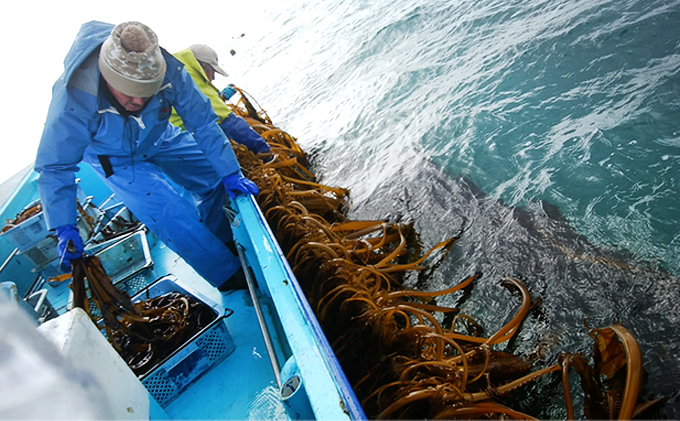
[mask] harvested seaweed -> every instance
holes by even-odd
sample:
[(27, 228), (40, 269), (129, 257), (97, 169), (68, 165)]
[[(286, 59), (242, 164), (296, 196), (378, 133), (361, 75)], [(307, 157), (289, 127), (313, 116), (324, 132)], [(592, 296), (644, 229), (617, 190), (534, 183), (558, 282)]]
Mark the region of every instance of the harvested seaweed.
[(207, 326), (216, 318), (216, 314), (209, 306), (193, 297), (176, 292), (170, 292), (163, 295), (132, 304), (148, 321), (143, 323), (122, 319), (121, 324), (125, 327), (112, 330), (112, 338), (115, 342), (121, 356), (138, 376), (150, 371), (171, 354), (180, 346), (188, 341)]

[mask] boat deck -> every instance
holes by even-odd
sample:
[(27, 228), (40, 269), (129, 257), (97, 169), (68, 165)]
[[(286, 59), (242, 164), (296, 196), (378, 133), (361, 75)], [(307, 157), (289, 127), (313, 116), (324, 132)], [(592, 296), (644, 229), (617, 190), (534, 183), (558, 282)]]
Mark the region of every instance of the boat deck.
[[(222, 293), (205, 281), (188, 265), (172, 251), (161, 243), (154, 241), (152, 234), (147, 233), (153, 266), (141, 274), (147, 284), (171, 274), (182, 283), (234, 313), (225, 319), (227, 329), (235, 346), (234, 351), (195, 382), (163, 409), (152, 401), (150, 419), (289, 419), (282, 404), (277, 384), (258, 322), (256, 312), (248, 290), (235, 290)], [(67, 281), (53, 286), (46, 284), (42, 287), (48, 290), (48, 300), (61, 315), (66, 311), (70, 291)], [(278, 329), (271, 315), (271, 302), (267, 297), (259, 296), (263, 312), (269, 326), (274, 344), (278, 344)], [(277, 349), (279, 355), (283, 354), (283, 350)]]
[[(196, 372), (195, 367), (211, 366), (191, 382), (181, 380), (186, 387), (178, 393), (162, 391), (158, 402), (152, 396), (158, 396), (156, 386), (145, 383), (156, 381), (157, 366), (141, 378), (147, 389), (140, 390), (144, 397), (148, 394), (150, 419), (366, 419), (317, 321), (260, 210), (252, 197), (242, 197), (237, 199), (239, 211), (232, 226), (241, 251), (253, 271), (257, 299), (270, 341), (265, 341), (256, 306), (248, 289), (220, 292), (201, 277), (181, 258), (144, 228), (109, 242), (115, 246), (92, 249), (87, 253), (98, 253), (107, 272), (118, 287), (133, 296), (158, 280), (169, 277), (176, 278), (176, 285), (205, 300), (223, 319), (211, 325), (228, 337), (217, 358), (211, 354), (212, 338), (205, 344), (200, 341), (209, 333), (207, 328), (165, 360), (160, 366), (169, 373), (167, 378), (178, 375), (193, 378)], [(45, 282), (45, 278), (55, 276), (57, 265), (48, 276), (44, 273), (46, 266), (37, 265), (11, 245), (4, 236), (0, 242), (0, 252), (6, 256), (0, 280), (15, 283), (20, 296), (27, 296), (35, 291), (46, 291), (47, 302), (61, 316), (69, 309), (70, 290), (68, 281), (52, 284)], [(0, 213), (7, 219), (16, 214), (37, 198), (36, 175), (30, 173)], [(80, 185), (100, 210), (110, 205), (111, 193), (84, 168)], [(111, 271), (101, 256), (117, 247), (108, 259), (116, 268)], [(141, 265), (136, 254), (126, 252), (135, 248), (145, 250)], [(127, 389), (125, 384), (113, 387)], [(39, 269), (43, 277), (34, 273)], [(168, 384), (161, 380), (161, 388)]]
[[(156, 407), (151, 414), (150, 419), (288, 419), (285, 409), (282, 404), (276, 381), (257, 319), (255, 309), (248, 290), (237, 290), (221, 293), (204, 280), (189, 266), (166, 247), (157, 244), (150, 249), (154, 265), (155, 279), (171, 274), (177, 277), (179, 281), (193, 288), (225, 308), (233, 310), (233, 314), (226, 319), (227, 328), (235, 345), (235, 350), (221, 362), (201, 377), (161, 412)], [(273, 326), (269, 302), (265, 297), (259, 297), (267, 323)], [(270, 335), (276, 335), (276, 329), (270, 329)], [(274, 343), (280, 342), (274, 337)]]

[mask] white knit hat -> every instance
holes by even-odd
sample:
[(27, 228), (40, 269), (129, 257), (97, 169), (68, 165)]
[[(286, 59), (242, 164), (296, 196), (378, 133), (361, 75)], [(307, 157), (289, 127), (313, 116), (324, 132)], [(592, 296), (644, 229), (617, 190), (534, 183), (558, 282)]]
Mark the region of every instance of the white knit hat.
[(166, 64), (159, 47), (156, 34), (147, 26), (139, 22), (126, 22), (118, 25), (113, 29), (110, 36), (102, 45), (99, 56), (99, 70), (106, 81), (115, 89), (126, 95), (134, 97), (149, 97), (154, 95), (160, 87), (164, 79)]

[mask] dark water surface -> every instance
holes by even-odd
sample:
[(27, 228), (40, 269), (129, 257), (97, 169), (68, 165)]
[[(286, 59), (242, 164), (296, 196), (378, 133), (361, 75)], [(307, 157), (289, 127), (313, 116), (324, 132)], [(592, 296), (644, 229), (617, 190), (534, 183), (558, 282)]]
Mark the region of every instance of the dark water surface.
[[(425, 248), (462, 231), (461, 239), (428, 279), (412, 280), (419, 288), (438, 289), (457, 283), (479, 270), (484, 274), (468, 297), (452, 296), (441, 300), (481, 319), (489, 332), (513, 317), (520, 300), (499, 284), (505, 276), (522, 278), (543, 305), (530, 313), (517, 339), (507, 346), (520, 356), (538, 352), (547, 366), (563, 351), (592, 354), (592, 343), (582, 323), (599, 328), (619, 321), (639, 340), (649, 381), (644, 397), (665, 395), (670, 398), (654, 417), (680, 419), (680, 324), (679, 320), (680, 230), (680, 1), (578, 1), (574, 0), (490, 1), (306, 1), (276, 5), (255, 21), (243, 37), (233, 37), (224, 48), (238, 53), (225, 61), (233, 82), (249, 91), (267, 111), (277, 125), (297, 138), (303, 148), (312, 154), (323, 183), (352, 190), (351, 218), (414, 220)], [(527, 412), (544, 418), (566, 418), (559, 384), (539, 382), (526, 393)]]

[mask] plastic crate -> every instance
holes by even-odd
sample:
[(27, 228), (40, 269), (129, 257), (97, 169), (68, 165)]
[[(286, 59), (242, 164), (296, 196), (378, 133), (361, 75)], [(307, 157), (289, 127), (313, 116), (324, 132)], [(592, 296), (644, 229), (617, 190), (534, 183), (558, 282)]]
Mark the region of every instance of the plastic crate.
[[(22, 253), (44, 240), (50, 233), (46, 226), (44, 212), (42, 211), (37, 214), (27, 219), (0, 235), (5, 238), (16, 248)], [(77, 186), (77, 199), (87, 214), (94, 218), (98, 217), (98, 209), (91, 203), (92, 197), (86, 197), (78, 184)], [(77, 223), (81, 236), (86, 240), (90, 235), (92, 228), (79, 215)], [(30, 209), (39, 203), (39, 200), (35, 200), (25, 207), (24, 210)]]
[[(135, 275), (143, 270), (153, 266), (145, 230), (141, 229), (125, 236), (119, 238), (94, 253), (100, 260), (106, 272), (113, 284), (117, 284)], [(53, 237), (49, 237), (31, 249), (20, 254), (33, 262), (35, 272), (39, 271), (40, 275), (47, 280), (61, 274), (56, 249), (56, 241)], [(85, 250), (89, 255), (96, 249), (92, 249), (88, 246)]]
[(2, 234), (13, 246), (21, 251), (25, 251), (45, 239), (49, 233), (47, 229), (42, 210), (41, 212), (24, 221)]
[[(57, 238), (55, 234), (51, 233), (32, 245), (19, 252), (19, 254), (22, 258), (27, 259), (32, 266), (32, 273), (40, 272), (43, 277), (48, 278), (57, 274), (58, 259), (57, 244)], [(89, 231), (83, 227), (82, 219), (79, 219), (78, 227), (82, 238), (86, 239), (89, 235)], [(17, 227), (7, 233), (10, 233), (20, 227)], [(48, 266), (54, 266), (51, 268)], [(36, 216), (41, 216), (42, 214)]]
[(155, 297), (171, 292), (178, 292), (192, 296), (205, 304), (215, 312), (216, 318), (209, 324), (144, 375), (138, 376), (144, 385), (161, 407), (166, 407), (185, 390), (216, 364), (220, 362), (235, 350), (235, 345), (228, 331), (224, 319), (232, 313), (225, 315), (225, 309), (196, 292), (190, 292), (178, 284), (174, 276), (170, 275), (156, 281), (133, 298), (133, 302)]
[[(58, 255), (56, 247), (57, 243), (56, 233), (47, 231), (43, 211), (13, 228), (2, 235), (6, 236), (15, 247), (19, 249), (19, 255), (28, 260), (31, 265), (33, 273), (40, 272), (45, 279), (57, 275)], [(85, 241), (91, 234), (92, 228), (82, 217), (78, 217), (77, 225), (81, 238)], [(89, 198), (85, 202), (84, 209), (88, 215), (93, 216), (96, 209), (90, 203)]]
[(137, 273), (144, 269), (151, 267), (153, 263), (151, 257), (145, 230), (139, 230), (132, 234), (122, 238), (117, 242), (96, 253), (110, 278), (112, 283), (116, 284)]
[(26, 250), (20, 252), (19, 255), (28, 260), (33, 267), (31, 270), (33, 273), (38, 272), (46, 268), (53, 262), (55, 262), (55, 274), (51, 276), (56, 276), (56, 267), (58, 255), (57, 250), (57, 241), (55, 236), (48, 236)]

